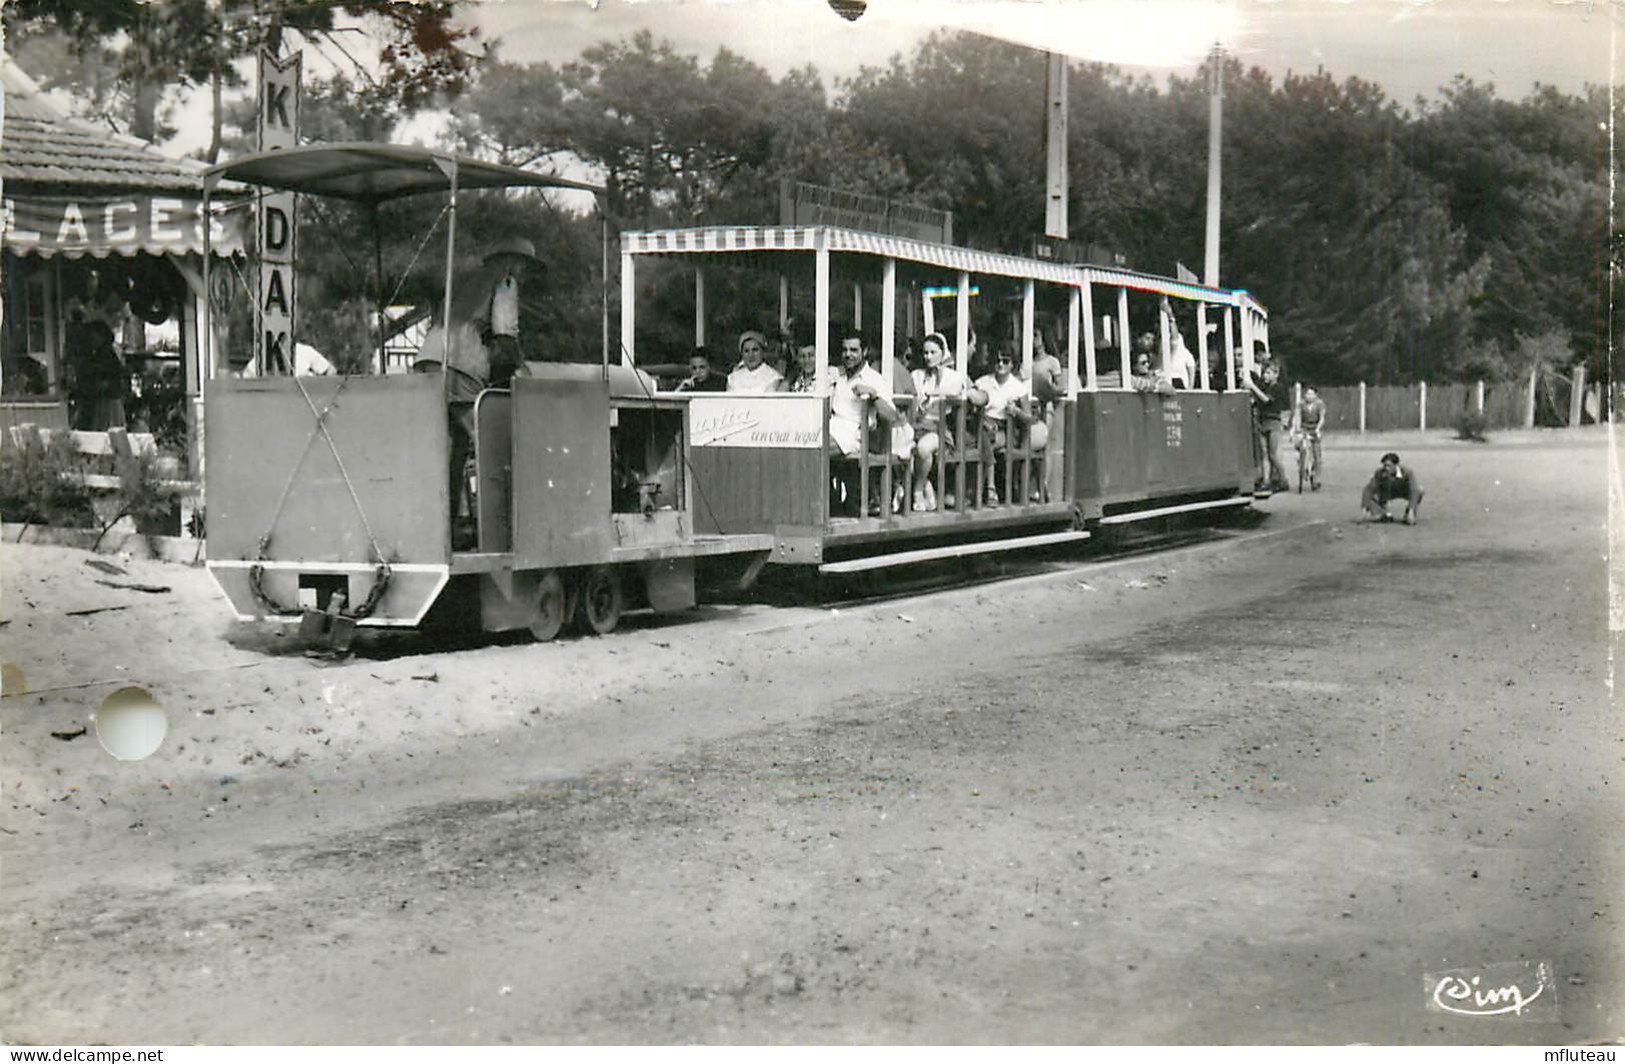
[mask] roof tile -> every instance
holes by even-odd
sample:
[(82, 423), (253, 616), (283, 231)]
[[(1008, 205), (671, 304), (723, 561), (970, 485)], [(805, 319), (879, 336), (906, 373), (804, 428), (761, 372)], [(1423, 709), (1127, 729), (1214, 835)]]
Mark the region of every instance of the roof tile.
[(7, 53), (0, 53), (0, 83), (4, 89), (4, 127), (0, 142), (0, 176), (4, 181), (99, 188), (197, 190), (201, 187), (202, 162), (165, 156), (145, 142), (99, 130), (60, 111)]

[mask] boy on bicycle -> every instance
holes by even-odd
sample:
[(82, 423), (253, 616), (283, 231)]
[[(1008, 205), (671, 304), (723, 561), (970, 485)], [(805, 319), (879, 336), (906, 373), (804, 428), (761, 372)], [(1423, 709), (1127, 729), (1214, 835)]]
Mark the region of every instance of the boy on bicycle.
[(1309, 448), (1311, 490), (1319, 491), (1322, 459), (1322, 431), (1326, 414), (1326, 406), (1314, 386), (1304, 386), (1301, 403), (1295, 421), (1295, 434), (1301, 434), (1302, 440), (1301, 445)]

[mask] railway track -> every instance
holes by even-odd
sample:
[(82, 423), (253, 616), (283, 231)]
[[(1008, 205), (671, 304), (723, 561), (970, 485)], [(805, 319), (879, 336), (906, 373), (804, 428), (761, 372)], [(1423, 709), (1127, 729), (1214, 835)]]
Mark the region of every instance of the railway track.
[[(908, 600), (913, 597), (1052, 573), (1082, 570), (1101, 563), (1123, 561), (1183, 548), (1235, 540), (1256, 531), (1268, 516), (1256, 510), (1166, 518), (1137, 525), (1117, 526), (1087, 542), (1002, 554), (955, 558), (846, 575), (818, 575), (809, 568), (769, 569), (751, 591), (728, 593), (714, 589), (706, 598), (708, 602), (773, 610), (805, 608), (840, 609)], [(528, 643), (525, 633), (486, 633), (473, 628), (438, 627), (411, 631), (370, 629), (360, 632), (347, 656), (311, 655), (328, 660), (382, 660)], [(643, 627), (635, 615), (628, 617), (630, 631)], [(690, 618), (677, 623), (707, 624), (705, 618)]]

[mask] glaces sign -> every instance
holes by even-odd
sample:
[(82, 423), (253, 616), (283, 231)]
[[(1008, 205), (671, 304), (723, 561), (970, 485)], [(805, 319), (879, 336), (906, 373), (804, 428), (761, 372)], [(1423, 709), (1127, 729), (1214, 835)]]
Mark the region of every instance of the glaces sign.
[[(201, 253), (203, 246), (201, 201), (194, 197), (133, 194), (128, 196), (100, 199), (52, 196), (32, 196), (19, 200), (4, 200), (4, 247), (17, 253), (49, 256), (60, 253), (74, 259), (82, 255)], [(211, 226), (211, 240), (215, 254), (228, 254), (240, 249), (240, 236), (235, 227), (228, 229), (216, 213)]]

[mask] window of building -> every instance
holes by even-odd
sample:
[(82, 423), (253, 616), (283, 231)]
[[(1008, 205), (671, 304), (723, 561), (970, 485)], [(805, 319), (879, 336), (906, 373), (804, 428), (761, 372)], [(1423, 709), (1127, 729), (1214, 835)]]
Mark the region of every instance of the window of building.
[(56, 328), (55, 324), (56, 268), (47, 260), (17, 257), (7, 254), (4, 263), (4, 328), (0, 338), (0, 352), (4, 359), (4, 394), (9, 397), (44, 397), (57, 389), (58, 368), (54, 353)]

